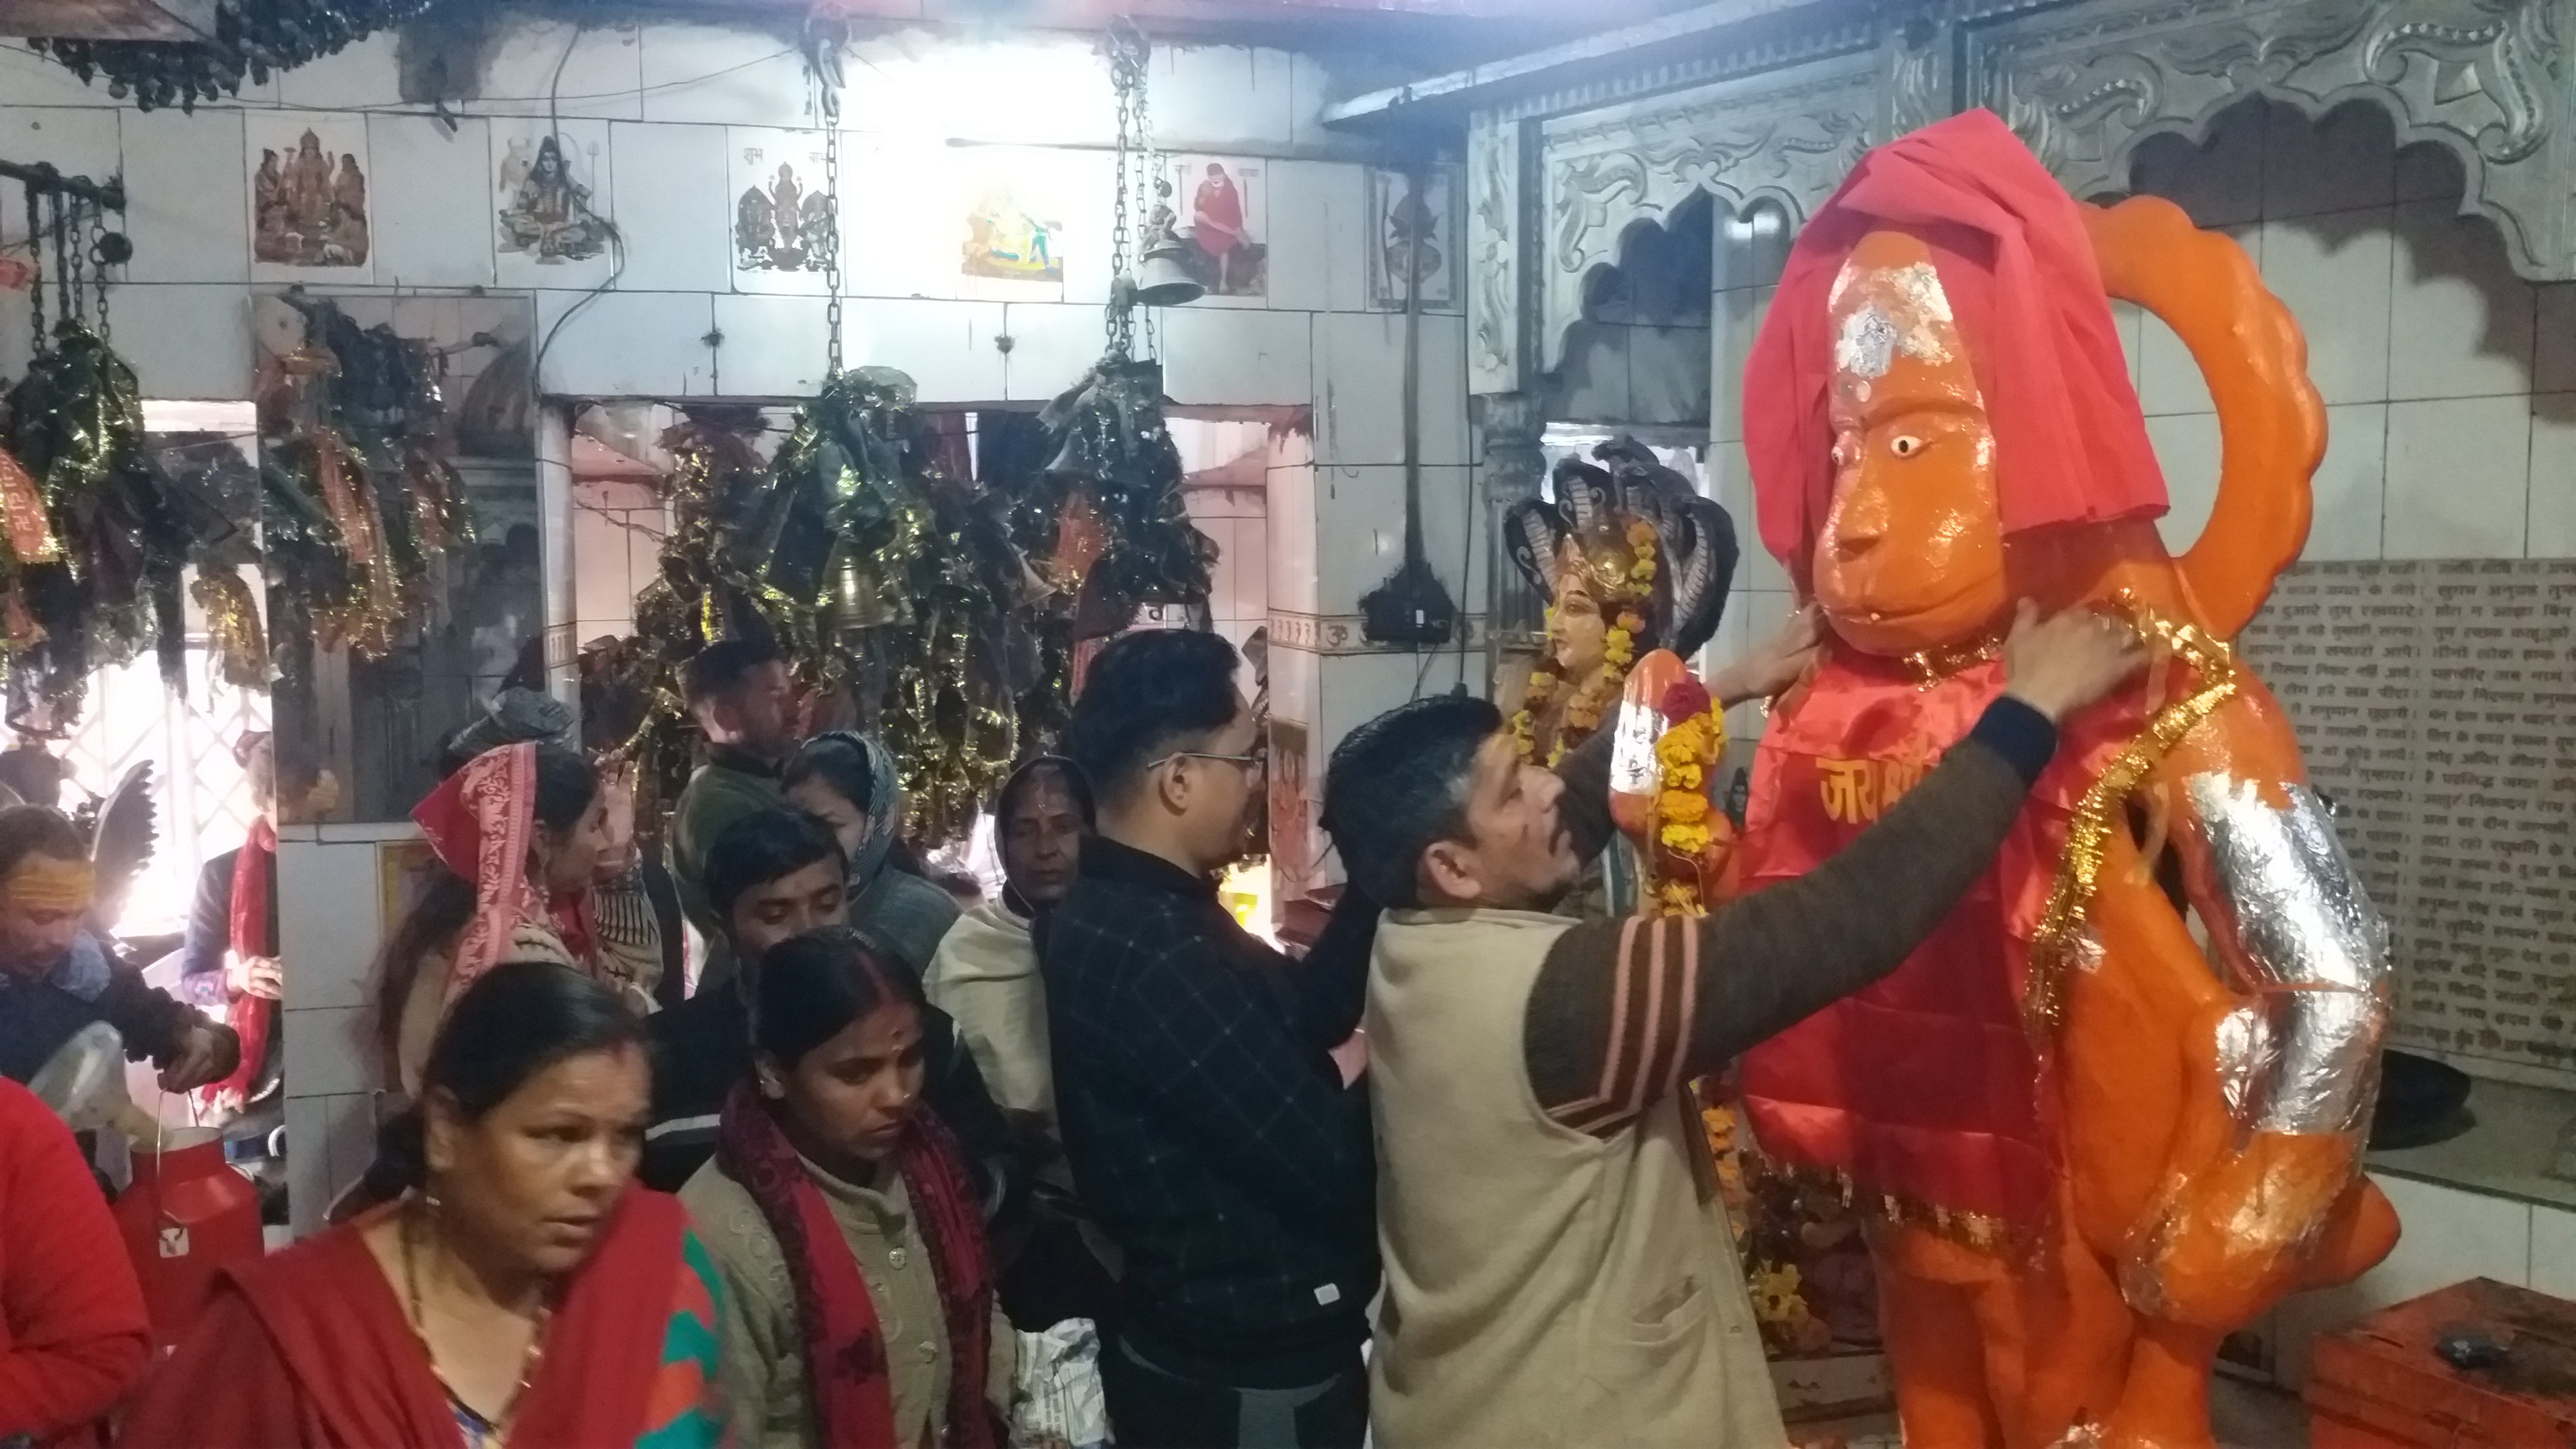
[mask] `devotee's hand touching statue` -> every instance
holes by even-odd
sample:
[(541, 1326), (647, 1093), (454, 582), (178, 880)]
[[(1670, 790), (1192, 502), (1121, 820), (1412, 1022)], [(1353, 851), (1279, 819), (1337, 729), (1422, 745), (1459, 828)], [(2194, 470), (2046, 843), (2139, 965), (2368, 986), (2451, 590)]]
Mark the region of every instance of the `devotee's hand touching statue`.
[(2077, 606), (2041, 620), (2036, 603), (2026, 599), (2020, 603), (2012, 629), (2002, 648), (2008, 695), (2029, 705), (2057, 723), (2106, 695), (2141, 668), (2146, 658), (2133, 633), (2107, 615)]
[(1716, 673), (1709, 681), (1713, 695), (1723, 704), (1730, 706), (1752, 700), (1776, 698), (1797, 684), (1817, 662), (1821, 641), (1820, 615), (1813, 603), (1795, 609), (1771, 636)]

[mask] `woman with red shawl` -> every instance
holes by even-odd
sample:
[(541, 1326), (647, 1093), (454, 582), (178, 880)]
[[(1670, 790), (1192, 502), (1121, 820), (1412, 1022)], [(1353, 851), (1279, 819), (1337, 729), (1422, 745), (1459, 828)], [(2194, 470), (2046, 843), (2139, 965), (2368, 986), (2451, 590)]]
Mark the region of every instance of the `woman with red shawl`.
[(143, 1389), (119, 1440), (138, 1449), (495, 1449), (505, 1442), (566, 1449), (712, 1449), (726, 1437), (717, 1392), (720, 1280), (676, 1199), (631, 1186), (650, 1094), (639, 1020), (611, 988), (553, 963), (513, 961), (483, 972), (457, 1002), (424, 1066), (421, 1105), (401, 1118), (406, 1190), (400, 1199), (274, 1257), (225, 1273), (186, 1340)]
[(762, 955), (754, 983), (754, 1070), (724, 1104), (717, 1154), (682, 1188), (681, 1199), (707, 1234), (725, 1281), (725, 1385), (743, 1443), (756, 1449), (990, 1449), (1004, 1442), (998, 1413), (1008, 1405), (1016, 1339), (998, 1313), (977, 1193), (954, 1139), (923, 1103), (923, 999), (914, 975), (853, 932), (834, 928), (792, 938)]
[(593, 894), (617, 852), (613, 792), (578, 752), (558, 744), (521, 742), (486, 751), (451, 774), (413, 812), (441, 866), (426, 893), (389, 938), (378, 960), (378, 1017), (392, 1080), (417, 1101), (419, 1075), (442, 1014), (480, 974), (502, 959), (550, 959), (626, 988), (643, 968), (597, 929)]
[(141, 1378), (149, 1358), (145, 1308), (131, 1260), (71, 1133), (34, 1093), (0, 1078), (0, 1443), (30, 1443), (48, 1449), (86, 1449), (104, 1442), (97, 1429), (112, 1407)]

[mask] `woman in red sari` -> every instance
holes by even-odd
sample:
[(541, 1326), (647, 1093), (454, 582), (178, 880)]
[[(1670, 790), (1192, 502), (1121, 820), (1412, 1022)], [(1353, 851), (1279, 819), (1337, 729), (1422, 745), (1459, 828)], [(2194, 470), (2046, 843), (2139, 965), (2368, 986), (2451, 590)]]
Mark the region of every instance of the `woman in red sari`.
[(648, 1075), (639, 1022), (612, 989), (552, 962), (511, 962), (484, 972), (456, 1003), (427, 1060), (421, 1104), (403, 1132), (412, 1190), (393, 1203), (220, 1280), (209, 1305), (171, 1360), (148, 1382), (119, 1442), (144, 1449), (492, 1449), (506, 1442), (553, 1449), (711, 1449), (725, 1438), (716, 1392), (719, 1279), (676, 1199), (630, 1186), (649, 1107)]
[(604, 929), (594, 908), (604, 876), (618, 869), (612, 857), (623, 853), (620, 792), (578, 752), (560, 744), (522, 741), (487, 750), (448, 776), (413, 812), (440, 864), (426, 893), (390, 936), (378, 960), (378, 1016), (391, 1084), (417, 1100), (422, 1066), (443, 1013), (484, 971), (503, 959), (554, 960), (607, 981), (627, 994), (638, 1009), (649, 1009), (649, 976), (660, 971), (659, 935)]

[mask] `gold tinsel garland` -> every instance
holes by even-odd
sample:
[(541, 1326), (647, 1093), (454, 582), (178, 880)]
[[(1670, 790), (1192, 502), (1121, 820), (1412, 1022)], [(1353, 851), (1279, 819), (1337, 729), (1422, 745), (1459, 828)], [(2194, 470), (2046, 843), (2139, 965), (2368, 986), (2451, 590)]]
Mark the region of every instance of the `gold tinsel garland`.
[(2088, 918), (2111, 834), (2125, 800), (2180, 741), (2238, 691), (2237, 672), (2232, 649), (2189, 624), (2163, 619), (2124, 592), (2115, 602), (2133, 630), (2161, 657), (2179, 658), (2197, 674), (2198, 685), (2183, 698), (2159, 710), (2145, 729), (2112, 758), (2083, 796), (2072, 814), (2065, 844), (2047, 902), (2032, 939), (2024, 999), (2025, 1016), (2034, 1031), (2051, 1037), (2062, 1023), (2065, 971), (2077, 964), (2088, 947)]

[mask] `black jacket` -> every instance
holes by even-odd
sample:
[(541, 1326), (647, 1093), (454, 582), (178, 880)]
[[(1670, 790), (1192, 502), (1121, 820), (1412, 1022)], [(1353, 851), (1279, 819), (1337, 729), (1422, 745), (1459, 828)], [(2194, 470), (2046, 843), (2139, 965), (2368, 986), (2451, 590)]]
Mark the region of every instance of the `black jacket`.
[(1352, 892), (1304, 962), (1292, 961), (1242, 929), (1218, 900), (1215, 883), (1102, 836), (1085, 840), (1077, 883), (1041, 926), (1040, 950), (1065, 1151), (1085, 1207), (1125, 1256), (1123, 1329), (1150, 1362), (1191, 1378), (1255, 1389), (1312, 1383), (1348, 1368), (1367, 1332), (1365, 1309), (1378, 1285), (1373, 1146), (1365, 1092), (1344, 1086), (1330, 1054), (1359, 1024), (1377, 911)]

